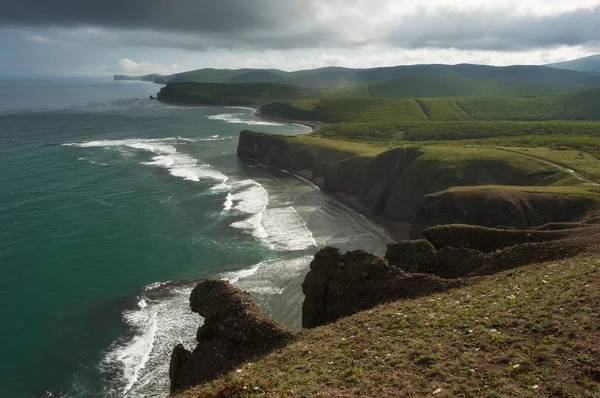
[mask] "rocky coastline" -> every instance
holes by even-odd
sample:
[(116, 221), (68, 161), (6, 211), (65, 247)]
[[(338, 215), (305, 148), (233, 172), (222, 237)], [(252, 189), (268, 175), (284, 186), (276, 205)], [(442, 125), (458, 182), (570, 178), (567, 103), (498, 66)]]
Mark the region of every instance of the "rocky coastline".
[[(285, 170), (308, 179), (333, 194), (352, 202), (370, 217), (377, 217), (391, 223), (410, 222), (412, 240), (397, 241), (389, 245), (384, 258), (362, 251), (343, 253), (332, 247), (323, 248), (315, 256), (302, 286), (305, 297), (302, 308), (302, 324), (305, 329), (317, 328), (386, 303), (426, 296), (472, 285), (483, 277), (535, 263), (564, 260), (596, 250), (600, 229), (597, 217), (580, 221), (591, 205), (585, 197), (575, 198), (566, 195), (505, 189), (474, 191), (448, 190), (426, 194), (402, 182), (403, 175), (420, 156), (419, 150), (392, 149), (370, 159), (353, 159), (335, 149), (320, 149), (293, 142), (294, 138), (244, 131), (240, 135), (238, 155)], [(245, 362), (261, 357), (296, 340), (300, 336), (274, 321), (257, 307), (248, 294), (226, 282), (209, 280), (199, 283), (190, 296), (190, 308), (205, 319), (197, 334), (198, 346), (192, 352), (179, 345), (174, 348), (170, 364), (171, 392), (176, 393), (214, 379), (235, 370)], [(404, 195), (400, 188), (414, 195)]]

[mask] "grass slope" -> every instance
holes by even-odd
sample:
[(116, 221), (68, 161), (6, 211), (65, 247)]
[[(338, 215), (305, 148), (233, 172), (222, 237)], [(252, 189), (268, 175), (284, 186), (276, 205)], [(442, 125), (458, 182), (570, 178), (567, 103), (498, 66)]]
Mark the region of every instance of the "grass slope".
[(482, 99), (470, 98), (457, 100), (457, 104), (467, 113), (476, 120), (600, 120), (600, 89), (596, 88), (577, 92), (526, 98), (510, 98)]
[[(420, 98), (413, 100), (398, 98), (368, 98), (364, 85), (325, 90), (321, 93), (329, 98), (311, 102), (312, 107), (306, 107), (306, 101), (291, 101), (281, 104), (273, 104), (263, 107), (263, 113), (267, 115), (330, 123), (353, 122), (377, 122), (384, 123), (413, 120), (452, 121), (470, 120), (489, 121), (537, 121), (560, 120), (600, 120), (600, 88), (566, 93), (551, 94), (529, 97), (493, 98)], [(346, 96), (355, 96), (355, 98), (334, 98)]]
[(476, 78), (469, 78), (426, 74), (420, 73), (368, 84), (372, 97), (403, 98), (457, 97), (507, 97), (531, 95), (554, 92), (574, 91), (584, 89), (585, 85), (575, 84), (542, 82)]
[(209, 384), (183, 393), (182, 397), (253, 396), (302, 397), (315, 396), (332, 397), (369, 396), (374, 397), (427, 396), (450, 397), (529, 397), (546, 396), (569, 397), (596, 397), (600, 395), (600, 328), (597, 305), (600, 301), (600, 265), (597, 254), (562, 261), (532, 265), (479, 279), (470, 286), (431, 296), (386, 304), (341, 320), (329, 326), (303, 331), (292, 344), (261, 359), (249, 363)]
[(309, 87), (330, 87), (346, 85), (358, 85), (386, 80), (414, 74), (423, 74), (465, 78), (514, 80), (523, 81), (532, 81), (552, 83), (568, 83), (579, 82), (587, 78), (600, 75), (598, 73), (556, 69), (543, 66), (516, 66), (500, 67), (468, 64), (450, 65), (428, 64), (430, 65), (414, 65), (360, 69), (333, 67), (287, 72), (274, 69), (215, 69), (209, 68), (196, 70), (163, 77), (157, 80), (158, 83), (177, 82), (234, 82), (240, 79), (245, 82), (272, 82), (276, 75), (281, 77), (280, 83)]
[(203, 83), (171, 83), (161, 89), (158, 95), (159, 99), (164, 101), (199, 104), (230, 105), (251, 105), (281, 100), (318, 97), (324, 94), (322, 90), (304, 88), (276, 83), (255, 83), (233, 84)]
[(416, 102), (410, 99), (372, 99), (350, 98), (325, 98), (320, 100), (308, 101), (294, 101), (282, 103), (274, 103), (262, 107), (261, 112), (266, 115), (302, 120), (311, 120), (329, 123), (349, 123), (358, 121), (371, 122), (406, 121), (412, 121), (427, 120), (427, 117)]

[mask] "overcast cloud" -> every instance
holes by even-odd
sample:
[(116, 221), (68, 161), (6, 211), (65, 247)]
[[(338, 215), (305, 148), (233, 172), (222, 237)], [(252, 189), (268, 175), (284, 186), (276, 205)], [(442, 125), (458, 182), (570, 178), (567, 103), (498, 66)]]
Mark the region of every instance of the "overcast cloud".
[[(427, 50), (441, 54), (452, 52), (452, 58), (461, 62), (490, 57), (493, 63), (504, 63), (518, 54), (542, 52), (550, 57), (550, 61), (566, 59), (570, 54), (590, 54), (598, 48), (600, 41), (600, 0), (574, 0), (570, 1), (542, 0), (494, 2), (479, 0), (450, 1), (446, 0), (412, 1), (381, 0), (105, 0), (0, 0), (0, 32), (12, 32), (33, 46), (55, 46), (57, 51), (69, 52), (64, 48), (110, 52), (122, 49), (118, 57), (110, 61), (124, 71), (128, 65), (117, 60), (129, 59), (142, 69), (174, 70), (188, 66), (181, 59), (165, 61), (156, 54), (165, 49), (173, 49), (215, 62), (244, 53), (246, 60), (264, 62), (263, 53), (271, 51), (279, 52), (269, 62), (285, 59), (290, 64), (287, 54), (305, 51), (300, 57), (308, 64), (319, 51), (318, 59), (354, 59), (362, 54), (387, 54), (390, 61), (389, 54)], [(143, 59), (134, 59), (133, 49), (147, 48)], [(340, 55), (340, 51), (355, 51), (352, 55)], [(436, 62), (448, 62), (447, 57)], [(78, 56), (71, 52), (68, 57)], [(366, 57), (365, 62), (374, 60)]]

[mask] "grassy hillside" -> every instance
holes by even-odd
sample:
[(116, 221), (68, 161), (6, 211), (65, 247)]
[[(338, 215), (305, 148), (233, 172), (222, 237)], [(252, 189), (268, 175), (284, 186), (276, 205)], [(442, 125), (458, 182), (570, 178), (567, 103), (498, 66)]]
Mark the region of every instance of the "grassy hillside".
[(584, 89), (585, 85), (575, 84), (538, 82), (534, 81), (526, 81), (476, 78), (469, 78), (426, 74), (420, 73), (399, 77), (394, 79), (371, 83), (367, 86), (372, 97), (404, 98), (455, 97), (508, 97), (534, 95), (543, 93), (572, 91)]
[(159, 100), (173, 102), (214, 105), (250, 105), (288, 99), (309, 98), (319, 97), (324, 95), (323, 90), (303, 88), (275, 83), (255, 83), (233, 84), (203, 83), (171, 83), (161, 89), (158, 95)]
[[(323, 95), (339, 96), (345, 93), (356, 93), (357, 98), (329, 98), (312, 101), (312, 107), (307, 107), (305, 101), (290, 101), (285, 103), (273, 104), (263, 107), (263, 113), (267, 115), (293, 118), (301, 120), (314, 120), (328, 123), (351, 122), (390, 122), (405, 120), (459, 121), (463, 120), (498, 121), (595, 120), (600, 120), (600, 89), (596, 88), (587, 90), (565, 93), (543, 95), (528, 97), (494, 98), (434, 98), (400, 99), (368, 98), (364, 97), (364, 86), (354, 86), (345, 90), (324, 90)], [(387, 90), (396, 90), (391, 85)], [(338, 116), (330, 117), (331, 113)]]
[(386, 304), (341, 320), (332, 325), (302, 332), (296, 341), (284, 348), (243, 366), (211, 383), (184, 393), (182, 397), (216, 397), (220, 393), (230, 392), (228, 396), (333, 397), (366, 396), (376, 397), (427, 396), (535, 397), (540, 396), (575, 397), (596, 397), (600, 392), (600, 347), (596, 303), (600, 302), (600, 269), (596, 254), (567, 260), (532, 265), (479, 279), (470, 286), (426, 297)]
[(519, 66), (497, 67), (493, 66), (464, 64), (454, 65), (433, 65), (415, 65), (359, 69), (332, 67), (289, 72), (273, 69), (240, 69), (236, 70), (207, 68), (163, 77), (157, 80), (158, 83), (177, 82), (220, 82), (224, 83), (247, 82), (276, 82), (307, 87), (331, 87), (349, 85), (358, 85), (401, 77), (416, 74), (423, 74), (466, 78), (510, 80), (555, 83), (568, 83), (579, 82), (587, 78), (600, 75), (594, 72), (581, 72), (557, 69), (541, 66)]
[(473, 98), (457, 100), (457, 104), (474, 119), (479, 120), (600, 120), (600, 88), (570, 93), (524, 98), (477, 99)]
[(426, 116), (415, 101), (410, 99), (371, 99), (349, 98), (326, 98), (322, 100), (282, 102), (266, 105), (261, 108), (262, 114), (300, 120), (311, 120), (329, 123), (346, 123), (359, 121), (370, 122), (411, 121), (428, 120)]

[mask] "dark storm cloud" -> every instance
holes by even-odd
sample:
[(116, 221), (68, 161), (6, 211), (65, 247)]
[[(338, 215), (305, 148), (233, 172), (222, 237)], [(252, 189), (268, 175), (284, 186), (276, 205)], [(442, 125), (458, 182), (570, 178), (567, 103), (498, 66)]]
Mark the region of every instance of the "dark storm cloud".
[(0, 7), (0, 22), (7, 24), (74, 26), (85, 25), (105, 26), (132, 29), (145, 29), (205, 32), (239, 32), (266, 27), (283, 27), (292, 20), (310, 13), (310, 2), (307, 6), (300, 2), (291, 2), (275, 0), (107, 0), (100, 1), (71, 0), (2, 0)]
[(422, 12), (411, 16), (389, 32), (383, 40), (390, 43), (410, 48), (421, 47), (495, 50), (506, 51), (546, 47), (583, 45), (600, 41), (600, 7), (588, 9), (581, 9), (556, 15), (539, 17), (525, 16), (507, 16), (502, 13), (484, 10), (466, 13), (460, 13), (450, 10), (433, 14)]
[(155, 0), (115, 0), (95, 1), (73, 0), (0, 0), (0, 25), (71, 28), (96, 27), (95, 31), (82, 31), (71, 29), (73, 36), (69, 39), (97, 43), (192, 49), (236, 48), (249, 49), (342, 48), (354, 48), (370, 45), (404, 48), (445, 48), (510, 51), (544, 47), (582, 45), (599, 42), (600, 37), (600, 8), (583, 9), (547, 16), (517, 15), (510, 9), (475, 9), (464, 11), (437, 8), (427, 11), (421, 10), (394, 18), (386, 18), (385, 5), (407, 4), (390, 0)]

